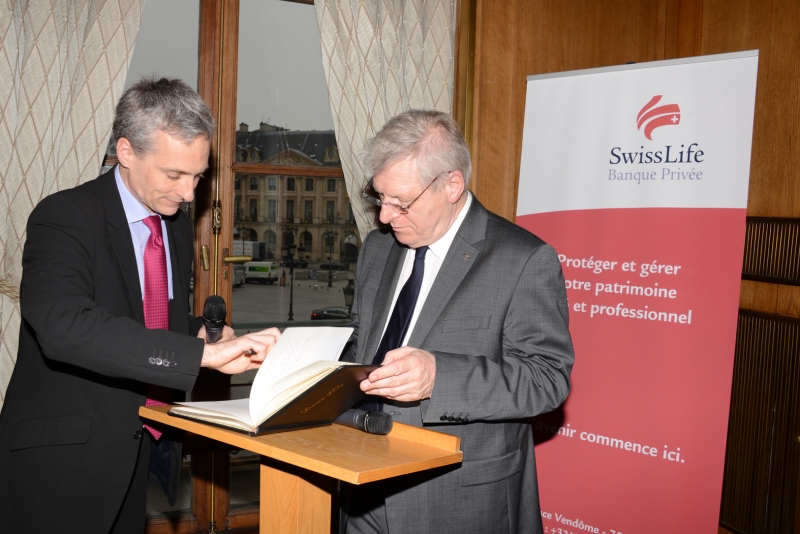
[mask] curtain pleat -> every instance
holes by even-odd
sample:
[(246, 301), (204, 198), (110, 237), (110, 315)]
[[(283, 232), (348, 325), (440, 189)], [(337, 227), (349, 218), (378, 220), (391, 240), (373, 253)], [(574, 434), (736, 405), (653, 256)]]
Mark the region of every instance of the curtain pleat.
[(339, 152), (348, 192), (362, 240), (374, 226), (374, 212), (363, 205), (360, 193), (365, 181), (361, 153), (365, 142), (392, 117), (408, 109), (421, 108), (451, 112), (454, 68), (454, 43), (456, 2), (452, 0), (316, 0), (315, 5), (320, 32), (323, 63)]
[(19, 288), (22, 271), (21, 259), (27, 218), (35, 205), (49, 194), (91, 180), (97, 176), (109, 138), (116, 104), (121, 94), (140, 23), (144, 0), (1, 0), (0, 6), (0, 179), (0, 405), (4, 396), (16, 358), (20, 323)]

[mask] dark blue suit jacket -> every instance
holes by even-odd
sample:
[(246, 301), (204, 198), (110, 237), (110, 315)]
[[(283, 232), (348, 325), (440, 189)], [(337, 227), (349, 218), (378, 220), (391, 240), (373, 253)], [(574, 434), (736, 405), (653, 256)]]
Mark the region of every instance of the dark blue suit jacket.
[[(148, 383), (186, 391), (193, 387), (201, 363), (204, 341), (188, 336), (199, 331), (200, 324), (188, 314), (189, 285), (193, 255), (192, 230), (187, 217), (181, 212), (167, 219), (173, 278), (173, 299), (170, 304), (170, 331), (145, 329), (141, 290), (131, 236), (112, 170), (92, 182), (48, 196), (34, 209), (28, 221), (20, 299), (22, 317), (18, 355), (0, 417), (0, 524), (10, 532), (107, 532), (111, 527), (131, 479), (140, 443), (135, 435), (143, 428), (137, 411), (144, 403)], [(174, 362), (174, 366), (153, 363), (157, 358)]]

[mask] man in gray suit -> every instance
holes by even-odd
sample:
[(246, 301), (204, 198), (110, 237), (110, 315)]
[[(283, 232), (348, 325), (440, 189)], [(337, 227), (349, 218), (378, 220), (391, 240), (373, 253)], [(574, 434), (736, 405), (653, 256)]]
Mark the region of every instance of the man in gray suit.
[(383, 364), (360, 385), (396, 421), (460, 436), (464, 459), (463, 464), (379, 483), (342, 487), (341, 532), (442, 533), (542, 533), (530, 417), (556, 409), (567, 396), (573, 357), (564, 280), (555, 251), (534, 235), (486, 210), (467, 189), (472, 168), (468, 148), (455, 122), (446, 113), (412, 110), (391, 119), (365, 147), (367, 176), (372, 176), (363, 196), (380, 208), (380, 220), (386, 226), (369, 234), (362, 247), (356, 277), (352, 342), (343, 359)]

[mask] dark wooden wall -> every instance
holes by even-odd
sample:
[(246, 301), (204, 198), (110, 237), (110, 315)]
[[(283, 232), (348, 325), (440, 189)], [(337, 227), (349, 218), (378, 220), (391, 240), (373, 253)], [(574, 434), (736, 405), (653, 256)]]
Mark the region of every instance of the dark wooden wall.
[[(770, 265), (771, 272), (798, 273), (797, 236), (791, 232), (760, 232), (758, 227), (777, 217), (794, 227), (800, 220), (800, 0), (510, 0), (500, 3), (489, 0), (461, 0), (461, 27), (455, 100), (457, 114), (472, 149), (475, 172), (471, 188), (488, 208), (512, 220), (515, 212), (527, 75), (756, 49), (760, 51), (748, 208), (748, 254), (756, 256), (754, 265)], [(800, 318), (800, 280), (795, 276), (762, 277), (757, 273), (742, 280), (740, 304), (744, 318), (752, 311), (768, 314), (757, 321), (747, 320), (747, 335), (740, 332), (734, 383), (734, 397), (761, 402), (757, 407), (747, 402), (732, 405), (731, 420), (742, 424), (732, 425), (728, 448), (755, 460), (747, 464), (730, 457), (726, 467), (726, 495), (740, 506), (757, 493), (771, 491), (770, 500), (784, 503), (782, 523), (763, 518), (746, 526), (735, 518), (765, 513), (763, 508), (728, 510), (723, 505), (722, 522), (738, 532), (800, 532), (797, 486), (800, 425), (797, 409), (778, 416), (783, 425), (767, 450), (785, 449), (787, 462), (777, 467), (788, 471), (794, 482), (781, 488), (755, 484), (759, 480), (775, 482), (775, 464), (757, 462), (766, 454), (758, 441), (768, 429), (758, 419), (773, 397), (755, 395), (756, 388), (764, 386), (764, 376), (754, 372), (753, 361), (773, 369), (783, 364), (790, 383), (800, 388), (798, 339), (790, 336), (791, 328), (779, 328), (787, 318)], [(786, 395), (786, 384), (780, 381), (767, 389)], [(784, 396), (774, 404), (792, 408)], [(770, 343), (784, 347), (778, 356)], [(731, 482), (738, 468), (737, 486)]]

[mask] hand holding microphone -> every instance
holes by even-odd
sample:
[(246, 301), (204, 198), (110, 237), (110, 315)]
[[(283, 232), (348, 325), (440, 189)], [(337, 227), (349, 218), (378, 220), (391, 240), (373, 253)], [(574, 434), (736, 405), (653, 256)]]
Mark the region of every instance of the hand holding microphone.
[(280, 331), (276, 328), (267, 329), (254, 333), (250, 333), (238, 338), (233, 335), (233, 330), (225, 324), (226, 314), (226, 307), (224, 299), (217, 295), (211, 295), (206, 299), (203, 310), (203, 317), (204, 327), (198, 335), (207, 342), (201, 362), (201, 366), (215, 369), (228, 374), (237, 374), (241, 372), (259, 367), (267, 353), (280, 337)]
[(208, 343), (215, 343), (222, 338), (225, 325), (226, 313), (226, 305), (224, 299), (218, 295), (212, 295), (206, 298), (203, 310), (203, 319), (205, 327), (205, 338)]
[[(217, 295), (211, 295), (206, 299), (203, 310), (203, 316), (205, 331), (205, 340), (209, 343), (216, 343), (225, 337), (226, 304), (223, 298)], [(255, 355), (255, 351), (247, 349), (244, 354)], [(234, 338), (232, 330), (227, 337), (230, 339)]]

